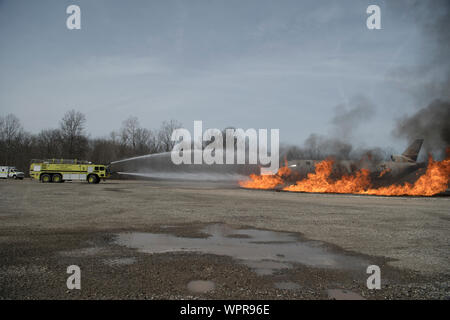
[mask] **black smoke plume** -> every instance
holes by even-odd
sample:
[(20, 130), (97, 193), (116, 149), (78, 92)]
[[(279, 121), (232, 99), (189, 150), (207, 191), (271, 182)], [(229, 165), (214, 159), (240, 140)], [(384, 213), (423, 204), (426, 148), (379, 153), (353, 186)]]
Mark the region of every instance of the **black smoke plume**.
[(398, 120), (397, 126), (393, 131), (393, 133), (396, 137), (405, 138), (411, 141), (417, 138), (424, 138), (424, 143), (423, 147), (425, 152), (421, 153), (423, 157), (430, 153), (436, 158), (443, 159), (445, 156), (446, 148), (450, 146), (450, 101), (435, 100), (426, 107), (419, 110), (411, 116), (406, 116)]

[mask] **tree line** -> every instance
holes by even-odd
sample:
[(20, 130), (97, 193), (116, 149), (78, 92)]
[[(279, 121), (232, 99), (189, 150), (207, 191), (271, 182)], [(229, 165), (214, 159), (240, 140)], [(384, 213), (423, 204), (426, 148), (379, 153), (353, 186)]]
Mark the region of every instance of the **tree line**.
[(50, 159), (54, 158), (75, 159), (85, 159), (97, 163), (106, 164), (119, 159), (154, 153), (171, 151), (175, 142), (170, 139), (173, 130), (182, 126), (178, 121), (172, 120), (163, 122), (158, 130), (154, 130), (141, 127), (137, 117), (132, 116), (122, 122), (122, 126), (119, 130), (111, 132), (108, 137), (96, 138), (90, 137), (86, 130), (86, 118), (84, 114), (75, 110), (70, 110), (64, 114), (57, 128), (44, 129), (36, 134), (29, 133), (23, 127), (19, 119), (13, 113), (5, 116), (0, 116), (0, 165), (15, 166), (20, 170), (27, 173), (31, 159)]

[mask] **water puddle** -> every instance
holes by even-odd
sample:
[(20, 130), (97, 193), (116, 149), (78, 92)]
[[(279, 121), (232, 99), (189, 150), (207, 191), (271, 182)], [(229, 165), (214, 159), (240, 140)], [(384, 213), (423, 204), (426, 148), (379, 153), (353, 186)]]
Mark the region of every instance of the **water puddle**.
[(365, 300), (362, 296), (354, 292), (348, 290), (340, 289), (330, 289), (326, 291), (330, 299), (337, 300)]
[(190, 292), (195, 293), (206, 293), (211, 291), (215, 289), (215, 284), (213, 281), (197, 280), (192, 280), (194, 281), (190, 281), (187, 285), (187, 288)]
[(133, 248), (145, 253), (157, 253), (190, 252), (228, 256), (245, 265), (261, 275), (268, 275), (284, 269), (292, 268), (292, 264), (297, 263), (313, 267), (360, 270), (366, 268), (369, 263), (363, 259), (334, 252), (327, 248), (321, 243), (317, 241), (301, 241), (292, 233), (250, 229), (234, 229), (224, 224), (212, 224), (200, 230), (208, 237), (201, 238), (179, 237), (170, 234), (144, 233), (135, 232), (118, 234), (115, 240), (117, 244)]
[(286, 263), (270, 260), (265, 259), (263, 260), (254, 260), (242, 261), (245, 265), (249, 267), (259, 275), (270, 275), (274, 273), (275, 271), (280, 270), (292, 268), (292, 264)]

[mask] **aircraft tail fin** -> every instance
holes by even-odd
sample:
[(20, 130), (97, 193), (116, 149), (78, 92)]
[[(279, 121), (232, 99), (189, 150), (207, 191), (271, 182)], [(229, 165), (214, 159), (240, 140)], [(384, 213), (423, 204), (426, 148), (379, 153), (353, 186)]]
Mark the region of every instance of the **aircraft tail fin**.
[(412, 161), (416, 161), (424, 140), (422, 139), (416, 139), (412, 144), (408, 146), (406, 150), (402, 153), (402, 157), (403, 156), (412, 160)]

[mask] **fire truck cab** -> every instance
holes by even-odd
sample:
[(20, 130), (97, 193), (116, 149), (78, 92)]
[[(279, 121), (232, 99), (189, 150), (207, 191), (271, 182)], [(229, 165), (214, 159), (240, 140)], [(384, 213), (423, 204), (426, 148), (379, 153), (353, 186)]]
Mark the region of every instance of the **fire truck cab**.
[(107, 166), (99, 164), (92, 164), (91, 162), (74, 159), (57, 159), (35, 160), (37, 159), (31, 161), (30, 168), (30, 177), (41, 182), (46, 183), (54, 182), (59, 183), (66, 181), (86, 181), (91, 184), (95, 184), (99, 183), (101, 179), (107, 179), (110, 175), (109, 169)]

